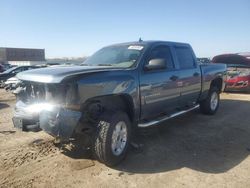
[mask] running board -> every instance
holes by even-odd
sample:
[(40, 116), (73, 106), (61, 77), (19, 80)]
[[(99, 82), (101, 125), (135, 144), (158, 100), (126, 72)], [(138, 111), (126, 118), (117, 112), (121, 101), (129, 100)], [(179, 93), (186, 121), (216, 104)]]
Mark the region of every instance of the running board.
[(198, 105), (195, 106), (189, 109), (178, 112), (173, 114), (169, 116), (166, 116), (158, 120), (154, 120), (149, 122), (143, 123), (138, 124), (138, 127), (145, 128), (143, 127), (147, 127), (158, 124), (162, 122), (175, 117), (183, 114), (198, 108), (200, 106)]

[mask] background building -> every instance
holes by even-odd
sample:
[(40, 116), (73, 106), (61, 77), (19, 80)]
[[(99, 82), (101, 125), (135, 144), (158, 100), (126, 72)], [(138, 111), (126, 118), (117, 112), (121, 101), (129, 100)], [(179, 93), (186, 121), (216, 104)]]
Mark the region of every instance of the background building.
[(44, 64), (45, 62), (45, 50), (43, 49), (36, 49), (18, 48), (6, 48), (0, 47), (0, 63), (8, 63), (12, 65), (18, 65), (16, 66), (25, 65), (35, 65)]

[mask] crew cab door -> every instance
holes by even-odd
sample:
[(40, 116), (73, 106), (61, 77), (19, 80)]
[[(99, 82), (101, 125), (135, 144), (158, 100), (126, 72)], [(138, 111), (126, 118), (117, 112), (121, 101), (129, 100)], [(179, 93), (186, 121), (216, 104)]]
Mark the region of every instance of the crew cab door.
[[(170, 46), (164, 45), (155, 45), (150, 51), (144, 61), (145, 61), (142, 69), (140, 75), (140, 82), (141, 104), (141, 119), (147, 120), (166, 114), (170, 113), (175, 110), (178, 106), (178, 100), (180, 96), (180, 90), (177, 84), (178, 72), (175, 68)], [(163, 60), (165, 63), (165, 67), (161, 67), (150, 68), (150, 63), (154, 63), (155, 60)]]
[(174, 47), (177, 61), (179, 65), (180, 74), (179, 77), (179, 85), (181, 85), (181, 91), (180, 104), (181, 108), (190, 107), (197, 103), (197, 100), (199, 97), (201, 89), (201, 73), (200, 66), (197, 64), (195, 56), (191, 47), (189, 46), (176, 46)]

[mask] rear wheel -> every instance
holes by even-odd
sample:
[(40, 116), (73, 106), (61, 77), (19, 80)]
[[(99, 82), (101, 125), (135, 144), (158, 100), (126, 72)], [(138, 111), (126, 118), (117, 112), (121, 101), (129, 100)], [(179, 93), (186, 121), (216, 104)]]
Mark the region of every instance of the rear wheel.
[(207, 98), (200, 103), (200, 108), (201, 112), (205, 114), (209, 114), (211, 115), (215, 114), (219, 107), (220, 99), (219, 92), (218, 88), (214, 87), (212, 87), (209, 92)]
[(98, 160), (109, 166), (113, 166), (121, 162), (124, 158), (125, 157), (130, 139), (130, 132), (131, 124), (129, 119), (126, 113), (122, 112), (106, 112), (99, 118), (97, 126), (97, 130), (93, 139), (93, 153), (97, 160)]

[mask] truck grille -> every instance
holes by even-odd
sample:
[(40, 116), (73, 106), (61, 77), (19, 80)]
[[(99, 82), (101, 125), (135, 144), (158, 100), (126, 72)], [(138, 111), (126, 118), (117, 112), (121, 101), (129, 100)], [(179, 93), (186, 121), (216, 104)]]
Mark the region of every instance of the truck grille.
[(61, 85), (54, 85), (56, 84), (51, 85), (47, 84), (39, 83), (26, 82), (28, 83), (25, 83), (24, 98), (23, 96), (22, 101), (28, 104), (34, 103), (45, 102), (52, 102), (57, 104), (58, 103), (63, 103), (64, 101), (66, 91), (66, 87), (64, 87)]

